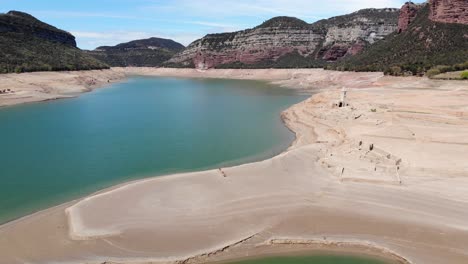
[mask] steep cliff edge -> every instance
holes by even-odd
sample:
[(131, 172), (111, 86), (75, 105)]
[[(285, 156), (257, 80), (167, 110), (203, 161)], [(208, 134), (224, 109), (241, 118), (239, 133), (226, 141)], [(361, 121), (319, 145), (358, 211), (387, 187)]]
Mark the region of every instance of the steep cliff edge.
[(309, 24), (299, 19), (290, 17), (277, 17), (267, 21), (255, 28), (231, 33), (211, 34), (190, 44), (185, 50), (175, 55), (166, 65), (170, 66), (205, 68), (228, 67), (286, 67), (309, 66), (322, 63), (326, 61), (333, 61), (349, 55), (357, 54), (366, 46), (380, 40), (397, 29), (398, 9), (366, 9), (348, 15), (336, 17)]
[(414, 21), (418, 12), (424, 5), (421, 5), (415, 4), (411, 2), (406, 2), (402, 7), (400, 11), (400, 14), (398, 22), (398, 33), (400, 33), (406, 31), (411, 23)]
[[(459, 19), (457, 23), (449, 23), (434, 21), (434, 13), (440, 12), (433, 10), (434, 6), (432, 1), (431, 3), (422, 5), (415, 14), (408, 17), (413, 11), (409, 13), (402, 10), (402, 15), (405, 16), (401, 19), (405, 24), (400, 31), (389, 35), (386, 39), (371, 46), (362, 53), (356, 56), (348, 58), (340, 62), (325, 67), (329, 69), (363, 71), (384, 71), (390, 74), (399, 75), (421, 75), (432, 68), (439, 68), (445, 70), (462, 70), (468, 67), (468, 25), (461, 22)], [(461, 13), (453, 13), (451, 16), (460, 18), (467, 13), (460, 10)], [(447, 4), (458, 2), (458, 0), (444, 0)], [(408, 9), (408, 3), (403, 7)], [(435, 6), (436, 9), (441, 7)]]
[(5, 14), (0, 14), (0, 73), (34, 71), (67, 70), (101, 69), (109, 67), (105, 64), (87, 55), (76, 47), (75, 37), (69, 33), (47, 24), (26, 13), (15, 11), (11, 11)]
[(119, 44), (115, 46), (101, 46), (92, 51), (87, 51), (88, 54), (100, 60), (113, 67), (125, 67), (129, 66), (140, 67), (155, 67), (159, 66), (164, 62), (170, 59), (175, 54), (185, 48), (183, 45), (172, 40), (159, 38), (151, 38), (147, 39), (143, 39)]

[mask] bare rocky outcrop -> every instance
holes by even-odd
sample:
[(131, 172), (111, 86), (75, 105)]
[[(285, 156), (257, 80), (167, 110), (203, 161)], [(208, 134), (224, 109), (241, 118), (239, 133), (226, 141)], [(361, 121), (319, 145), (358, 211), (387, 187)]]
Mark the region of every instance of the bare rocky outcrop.
[(322, 40), (321, 32), (311, 27), (306, 23), (298, 19), (287, 17), (279, 17), (268, 21), (258, 27), (233, 33), (211, 34), (190, 44), (185, 51), (175, 56), (170, 62), (177, 63), (181, 63), (187, 65), (192, 64), (198, 68), (212, 68), (222, 64), (234, 63), (235, 62), (250, 64), (265, 60), (275, 60), (286, 54), (296, 51), (305, 56), (311, 55)]
[(406, 2), (402, 7), (400, 13), (399, 21), (398, 22), (398, 32), (400, 33), (406, 31), (411, 23), (413, 22), (416, 17), (417, 14), (421, 7), (421, 5), (414, 4), (413, 2)]
[(169, 63), (177, 66), (194, 67), (204, 69), (217, 67), (221, 65), (249, 64), (253, 65), (261, 63), (265, 66), (271, 65), (267, 62), (273, 62), (292, 54), (311, 60), (326, 61), (334, 61), (346, 56), (359, 53), (367, 44), (371, 44), (383, 38), (397, 29), (398, 15), (398, 9), (385, 8), (387, 9), (366, 9), (346, 15), (323, 20), (310, 24), (296, 18), (288, 17), (277, 17), (267, 21), (255, 28), (231, 33), (211, 34), (190, 44), (185, 50), (172, 58)]
[(449, 23), (468, 24), (468, 0), (430, 0), (431, 11), (430, 12), (430, 20), (437, 22)]

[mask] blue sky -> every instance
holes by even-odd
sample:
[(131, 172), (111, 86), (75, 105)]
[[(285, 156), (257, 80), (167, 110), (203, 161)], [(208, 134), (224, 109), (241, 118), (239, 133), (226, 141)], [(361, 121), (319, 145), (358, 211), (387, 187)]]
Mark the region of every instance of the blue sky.
[(185, 45), (209, 33), (232, 31), (253, 27), (272, 17), (281, 15), (294, 16), (309, 22), (313, 22), (320, 19), (349, 13), (363, 8), (400, 7), (407, 0), (223, 0), (80, 0), (76, 1), (58, 0), (0, 0), (0, 12), (4, 13), (10, 10), (24, 11), (33, 15), (43, 21), (70, 32), (76, 36), (78, 45), (81, 49), (93, 49), (98, 46), (105, 45), (113, 45), (131, 40), (152, 37), (158, 37), (171, 38)]

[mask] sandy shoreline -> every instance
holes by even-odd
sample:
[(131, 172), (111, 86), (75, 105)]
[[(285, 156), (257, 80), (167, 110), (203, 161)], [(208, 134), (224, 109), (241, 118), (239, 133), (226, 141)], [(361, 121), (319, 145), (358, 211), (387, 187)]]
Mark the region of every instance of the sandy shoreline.
[(356, 84), (370, 85), (372, 81), (382, 77), (382, 73), (360, 73), (338, 72), (329, 71), (323, 74), (325, 71), (318, 69), (281, 69), (247, 70), (217, 70), (203, 71), (192, 69), (139, 68), (114, 68), (107, 70), (77, 71), (69, 72), (40, 72), (17, 74), (0, 74), (0, 90), (10, 89), (12, 91), (5, 94), (0, 94), (0, 107), (26, 103), (52, 100), (79, 96), (80, 94), (104, 87), (134, 75), (145, 76), (156, 76), (190, 78), (208, 78), (268, 81), (281, 86), (307, 92), (321, 87), (328, 88), (336, 88), (349, 81)]
[[(297, 139), (289, 150), (269, 160), (223, 169), (228, 177), (223, 177), (218, 170), (183, 174), (144, 180), (121, 185), (92, 196), (23, 218), (0, 227), (0, 259), (6, 263), (47, 263), (54, 262), (77, 263), (101, 263), (108, 261), (123, 263), (146, 263), (151, 261), (159, 263), (201, 263), (297, 249), (357, 249), (377, 255), (389, 255), (411, 263), (466, 263), (468, 259), (468, 162), (468, 83), (463, 81), (437, 81), (419, 78), (387, 78), (378, 73), (348, 73), (306, 69), (292, 70), (216, 70), (204, 72), (187, 69), (118, 69), (76, 73), (53, 73), (55, 79), (64, 74), (70, 78), (60, 78), (76, 85), (77, 77), (81, 80), (102, 74), (95, 86), (134, 75), (265, 80), (282, 86), (308, 91), (320, 88), (323, 92), (285, 111), (282, 116), (288, 127), (296, 133)], [(350, 88), (350, 107), (345, 109), (332, 107), (342, 86)], [(21, 93), (28, 76), (20, 74), (7, 86)], [(21, 97), (11, 100), (0, 97), (0, 105), (22, 104)], [(62, 95), (58, 84), (45, 81), (55, 96)], [(33, 78), (51, 78), (38, 73)]]
[(126, 77), (125, 74), (116, 72), (111, 70), (93, 70), (91, 71), (61, 72), (40, 72), (17, 74), (0, 74), (0, 90), (10, 89), (11, 91), (5, 94), (0, 94), (0, 107), (35, 102), (45, 101), (66, 98), (74, 97), (79, 95), (121, 80)]

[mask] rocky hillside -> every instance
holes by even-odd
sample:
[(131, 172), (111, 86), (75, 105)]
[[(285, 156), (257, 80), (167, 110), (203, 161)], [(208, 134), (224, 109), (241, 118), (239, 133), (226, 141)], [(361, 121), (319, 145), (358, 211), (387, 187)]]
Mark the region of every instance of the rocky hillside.
[(437, 22), (449, 23), (468, 24), (468, 0), (430, 0), (430, 20)]
[(347, 55), (355, 55), (361, 52), (365, 47), (385, 38), (388, 35), (392, 33), (397, 29), (398, 15), (399, 9), (386, 8), (384, 9), (364, 9), (348, 15), (340, 16), (316, 22), (312, 26), (320, 26), (326, 32), (325, 41), (321, 50), (317, 58), (327, 61), (335, 61)]
[(98, 69), (107, 68), (108, 66), (101, 62), (85, 54), (76, 47), (75, 37), (69, 33), (42, 22), (28, 14), (16, 11), (11, 11), (6, 14), (0, 14), (0, 73), (32, 71), (65, 70)]
[[(467, 13), (465, 6), (466, 0), (433, 0), (426, 4), (418, 6), (411, 3), (405, 4), (402, 9), (398, 32), (389, 35), (386, 39), (371, 46), (361, 54), (327, 67), (331, 69), (366, 71), (384, 71), (390, 74), (399, 75), (421, 75), (431, 69), (446, 71), (455, 70), (462, 70), (468, 67), (468, 22), (463, 18)], [(446, 8), (442, 8), (442, 4), (446, 7), (450, 7), (450, 16)], [(452, 10), (458, 10), (455, 14)]]
[(178, 54), (168, 62), (178, 65), (189, 66), (200, 68), (211, 68), (226, 64), (231, 64), (236, 62), (246, 64), (253, 64), (265, 60), (276, 60), (282, 56), (296, 51), (303, 56), (311, 56), (323, 40), (322, 33), (318, 30), (314, 29), (307, 23), (298, 19), (289, 17), (278, 17), (270, 20), (255, 28), (237, 32), (217, 34), (211, 34), (190, 44), (184, 51)]
[(199, 68), (228, 67), (306, 67), (322, 63), (326, 61), (334, 61), (346, 56), (357, 54), (366, 46), (380, 40), (397, 29), (399, 9), (366, 9), (348, 15), (336, 17), (310, 24), (296, 18), (288, 17), (276, 17), (252, 29), (230, 33), (216, 34), (211, 34), (190, 44), (185, 50), (172, 58), (167, 65), (179, 67), (195, 67)]
[(184, 49), (183, 45), (172, 40), (159, 38), (151, 38), (147, 39), (137, 40), (126, 43), (119, 44), (115, 46), (102, 46), (97, 48), (93, 51), (87, 51), (88, 54), (104, 62), (113, 67), (124, 67), (128, 66), (147, 67), (152, 67), (159, 66), (164, 62), (168, 60), (176, 53)]

